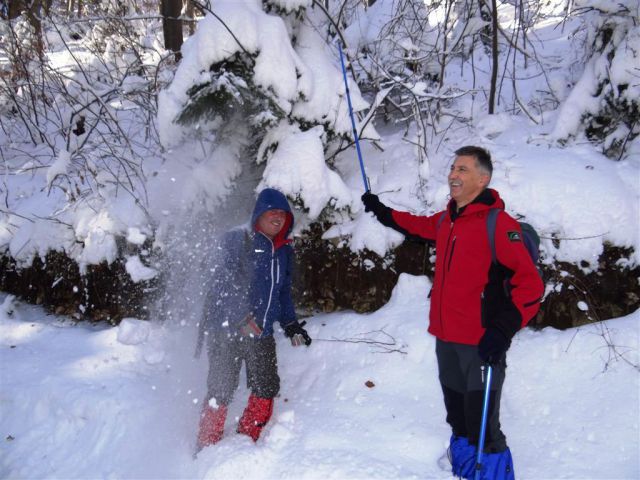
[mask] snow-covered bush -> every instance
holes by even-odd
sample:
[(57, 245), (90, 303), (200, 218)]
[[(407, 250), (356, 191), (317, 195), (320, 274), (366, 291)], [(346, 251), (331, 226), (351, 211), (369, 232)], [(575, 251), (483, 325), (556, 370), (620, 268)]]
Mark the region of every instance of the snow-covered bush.
[(575, 14), (582, 13), (582, 27), (574, 33), (574, 41), (582, 55), (580, 64), (583, 69), (569, 96), (562, 106), (553, 135), (557, 140), (564, 141), (583, 132), (591, 139), (601, 144), (602, 151), (610, 158), (623, 159), (627, 145), (640, 134), (640, 37), (640, 26), (638, 22), (640, 6), (637, 1), (604, 2), (597, 0), (580, 0), (575, 2)]
[(68, 20), (66, 13), (53, 10), (41, 19), (45, 51), (41, 58), (33, 54), (34, 33), (23, 16), (2, 24), (2, 34), (7, 56), (3, 66), (12, 72), (2, 74), (0, 82), (3, 133), (6, 140), (0, 147), (6, 174), (16, 176), (17, 180), (7, 187), (5, 206), (0, 215), (0, 249), (4, 250), (22, 266), (29, 265), (36, 256), (44, 258), (49, 250), (63, 251), (83, 268), (104, 261), (111, 262), (120, 254), (115, 237), (126, 236), (129, 227), (134, 226), (151, 235), (154, 224), (148, 213), (145, 163), (159, 157), (160, 148), (155, 125), (157, 91), (162, 85), (161, 65), (163, 52), (156, 37), (154, 23), (115, 15), (116, 1), (91, 4), (92, 21)]

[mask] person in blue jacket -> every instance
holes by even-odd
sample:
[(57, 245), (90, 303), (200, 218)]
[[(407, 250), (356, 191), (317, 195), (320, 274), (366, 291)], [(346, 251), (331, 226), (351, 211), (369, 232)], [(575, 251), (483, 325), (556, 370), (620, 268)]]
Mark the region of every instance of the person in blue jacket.
[(280, 390), (274, 334), (274, 322), (278, 321), (294, 346), (310, 345), (312, 340), (297, 319), (291, 295), (291, 287), (294, 256), (288, 237), (293, 227), (294, 217), (285, 196), (275, 189), (265, 188), (258, 196), (250, 224), (235, 228), (225, 233), (217, 242), (213, 272), (208, 289), (203, 320), (199, 326), (196, 356), (199, 356), (205, 340), (209, 361), (207, 392), (200, 420), (198, 439), (198, 449), (218, 442), (222, 437), (229, 404), (238, 385), (242, 362), (245, 361), (247, 382), (251, 393), (246, 407), (237, 427), (237, 432), (248, 435), (256, 442), (272, 414), (274, 398)]

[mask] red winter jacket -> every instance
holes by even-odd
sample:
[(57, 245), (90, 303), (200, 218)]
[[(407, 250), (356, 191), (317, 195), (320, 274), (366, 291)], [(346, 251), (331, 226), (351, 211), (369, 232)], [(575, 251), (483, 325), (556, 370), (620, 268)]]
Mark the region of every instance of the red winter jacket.
[[(496, 327), (509, 339), (537, 313), (544, 288), (540, 276), (521, 239), (521, 230), (517, 221), (502, 210), (497, 217), (495, 237), (495, 246), (498, 265), (492, 264), (490, 247), (488, 238), (486, 216), (491, 208), (504, 209), (504, 203), (494, 189), (487, 189), (457, 214), (455, 200), (450, 202), (446, 211), (427, 217), (389, 209), (391, 222), (381, 222), (403, 233), (435, 241), (436, 251), (436, 262), (431, 299), (429, 332), (443, 341), (472, 345), (477, 345), (487, 326)], [(505, 275), (511, 274), (511, 296), (505, 293), (504, 282)], [(444, 215), (439, 225), (440, 215)]]

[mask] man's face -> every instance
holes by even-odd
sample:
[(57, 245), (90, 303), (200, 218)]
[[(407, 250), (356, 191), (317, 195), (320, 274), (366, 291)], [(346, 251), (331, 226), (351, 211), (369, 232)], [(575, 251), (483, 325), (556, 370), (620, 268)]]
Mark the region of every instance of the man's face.
[(276, 209), (265, 211), (258, 219), (257, 224), (257, 229), (271, 239), (273, 239), (281, 231), (285, 224), (286, 217), (286, 213), (284, 210)]
[(477, 197), (489, 183), (489, 175), (480, 169), (474, 156), (457, 156), (453, 164), (448, 179), (451, 197), (456, 201), (458, 208), (465, 206)]

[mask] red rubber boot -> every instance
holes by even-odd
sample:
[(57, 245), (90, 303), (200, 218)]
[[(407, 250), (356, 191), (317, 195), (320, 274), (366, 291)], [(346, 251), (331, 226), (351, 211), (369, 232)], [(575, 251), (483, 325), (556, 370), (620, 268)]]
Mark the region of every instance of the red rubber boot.
[(227, 407), (224, 405), (220, 405), (217, 409), (207, 405), (203, 410), (201, 416), (198, 437), (198, 448), (199, 450), (207, 446), (217, 443), (223, 437), (224, 426), (227, 414)]
[(271, 417), (273, 410), (273, 399), (266, 399), (251, 395), (248, 400), (248, 404), (244, 411), (237, 428), (237, 432), (243, 434), (250, 436), (256, 442), (260, 435), (262, 430)]

